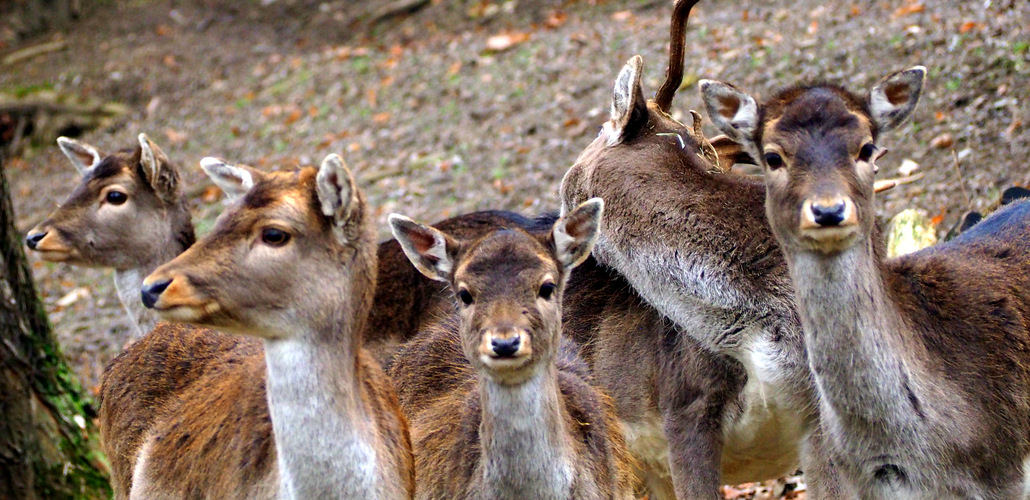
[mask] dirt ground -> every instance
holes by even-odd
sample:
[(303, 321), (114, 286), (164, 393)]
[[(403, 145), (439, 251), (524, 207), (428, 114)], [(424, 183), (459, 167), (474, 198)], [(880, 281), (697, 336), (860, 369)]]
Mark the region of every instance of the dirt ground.
[[(386, 215), (394, 211), (428, 221), (478, 209), (509, 209), (533, 214), (556, 209), (559, 179), (606, 119), (614, 76), (631, 55), (644, 55), (646, 93), (653, 94), (665, 73), (671, 0), (507, 1), (433, 0), (421, 10), (371, 21), (388, 2), (253, 0), (238, 2), (187, 0), (106, 1), (66, 30), (0, 46), (0, 54), (58, 38), (68, 42), (68, 49), (0, 68), (0, 91), (21, 94), (40, 87), (125, 103), (134, 111), (115, 128), (88, 132), (82, 139), (106, 150), (132, 146), (139, 131), (148, 133), (178, 165), (192, 194), (199, 235), (206, 232), (223, 205), (211, 192), (197, 162), (208, 155), (269, 169), (317, 164), (327, 153), (341, 152), (376, 208), (383, 238), (387, 237)], [(1030, 137), (1024, 120), (1030, 118), (1030, 3), (1020, 0), (855, 1), (791, 0), (763, 1), (725, 0), (696, 6), (688, 27), (685, 84), (673, 105), (677, 117), (689, 122), (688, 109), (702, 109), (695, 85), (698, 78), (720, 78), (763, 96), (799, 80), (825, 79), (863, 91), (887, 73), (922, 63), (930, 73), (915, 119), (879, 141), (892, 152), (880, 161), (882, 175), (892, 176), (905, 159), (916, 162), (925, 178), (882, 195), (881, 216), (912, 207), (928, 211), (944, 233), (966, 209), (992, 205), (1006, 186), (1030, 184)], [(43, 263), (31, 256), (42, 294), (64, 350), (88, 387), (95, 387), (103, 367), (129, 339), (129, 329), (114, 292), (110, 272)], [(8, 163), (20, 229), (28, 230), (64, 197), (79, 177), (55, 145), (44, 145)]]

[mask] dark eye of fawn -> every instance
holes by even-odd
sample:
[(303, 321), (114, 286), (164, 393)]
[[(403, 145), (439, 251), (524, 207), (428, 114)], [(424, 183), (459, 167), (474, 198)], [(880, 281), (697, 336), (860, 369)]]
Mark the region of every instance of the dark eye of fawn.
[(539, 297), (540, 297), (546, 300), (550, 299), (552, 295), (556, 288), (556, 284), (548, 282), (541, 285), (539, 292)]
[(288, 242), (290, 235), (284, 231), (274, 228), (266, 228), (262, 230), (261, 238), (264, 243), (271, 246), (276, 247), (282, 246)]
[(127, 201), (127, 194), (119, 191), (109, 191), (106, 195), (106, 201), (113, 205), (120, 205)]
[(873, 143), (868, 143), (863, 145), (860, 151), (858, 158), (861, 161), (866, 162), (870, 162), (873, 155), (875, 153), (876, 147)]
[(458, 296), (461, 301), (466, 305), (471, 305), (474, 300), (470, 292), (463, 289), (458, 292)]
[(781, 156), (777, 153), (766, 153), (765, 158), (767, 165), (772, 169), (777, 169), (783, 166), (783, 160)]

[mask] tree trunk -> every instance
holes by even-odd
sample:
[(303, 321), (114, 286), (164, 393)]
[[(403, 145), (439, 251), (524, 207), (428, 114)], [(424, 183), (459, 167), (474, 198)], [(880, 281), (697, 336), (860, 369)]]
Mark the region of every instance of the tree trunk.
[(110, 492), (105, 473), (106, 461), (98, 449), (97, 433), (92, 423), (94, 410), (60, 353), (42, 305), (38, 299), (22, 246), (22, 238), (16, 229), (9, 188), (0, 155), (0, 499), (89, 499), (110, 497)]

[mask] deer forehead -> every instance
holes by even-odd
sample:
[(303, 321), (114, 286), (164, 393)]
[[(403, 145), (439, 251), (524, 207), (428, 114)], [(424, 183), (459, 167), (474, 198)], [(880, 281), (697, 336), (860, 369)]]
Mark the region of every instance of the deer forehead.
[(856, 150), (876, 133), (867, 112), (848, 99), (835, 92), (824, 89), (817, 89), (807, 91), (789, 102), (776, 106), (765, 118), (761, 127), (762, 147), (776, 146), (788, 154), (795, 154), (800, 148), (813, 145), (839, 147)]
[(455, 272), (455, 282), (461, 281), (474, 286), (512, 292), (519, 287), (536, 287), (541, 276), (550, 273), (557, 274), (557, 265), (553, 256), (539, 240), (519, 230), (502, 230), (489, 235), (470, 247), (459, 262)]

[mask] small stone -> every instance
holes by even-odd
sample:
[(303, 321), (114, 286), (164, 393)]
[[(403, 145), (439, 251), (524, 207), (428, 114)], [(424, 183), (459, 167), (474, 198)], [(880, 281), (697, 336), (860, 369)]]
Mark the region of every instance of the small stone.
[(912, 175), (915, 171), (919, 169), (920, 165), (911, 159), (905, 158), (898, 169), (898, 173), (903, 176), (907, 176)]

